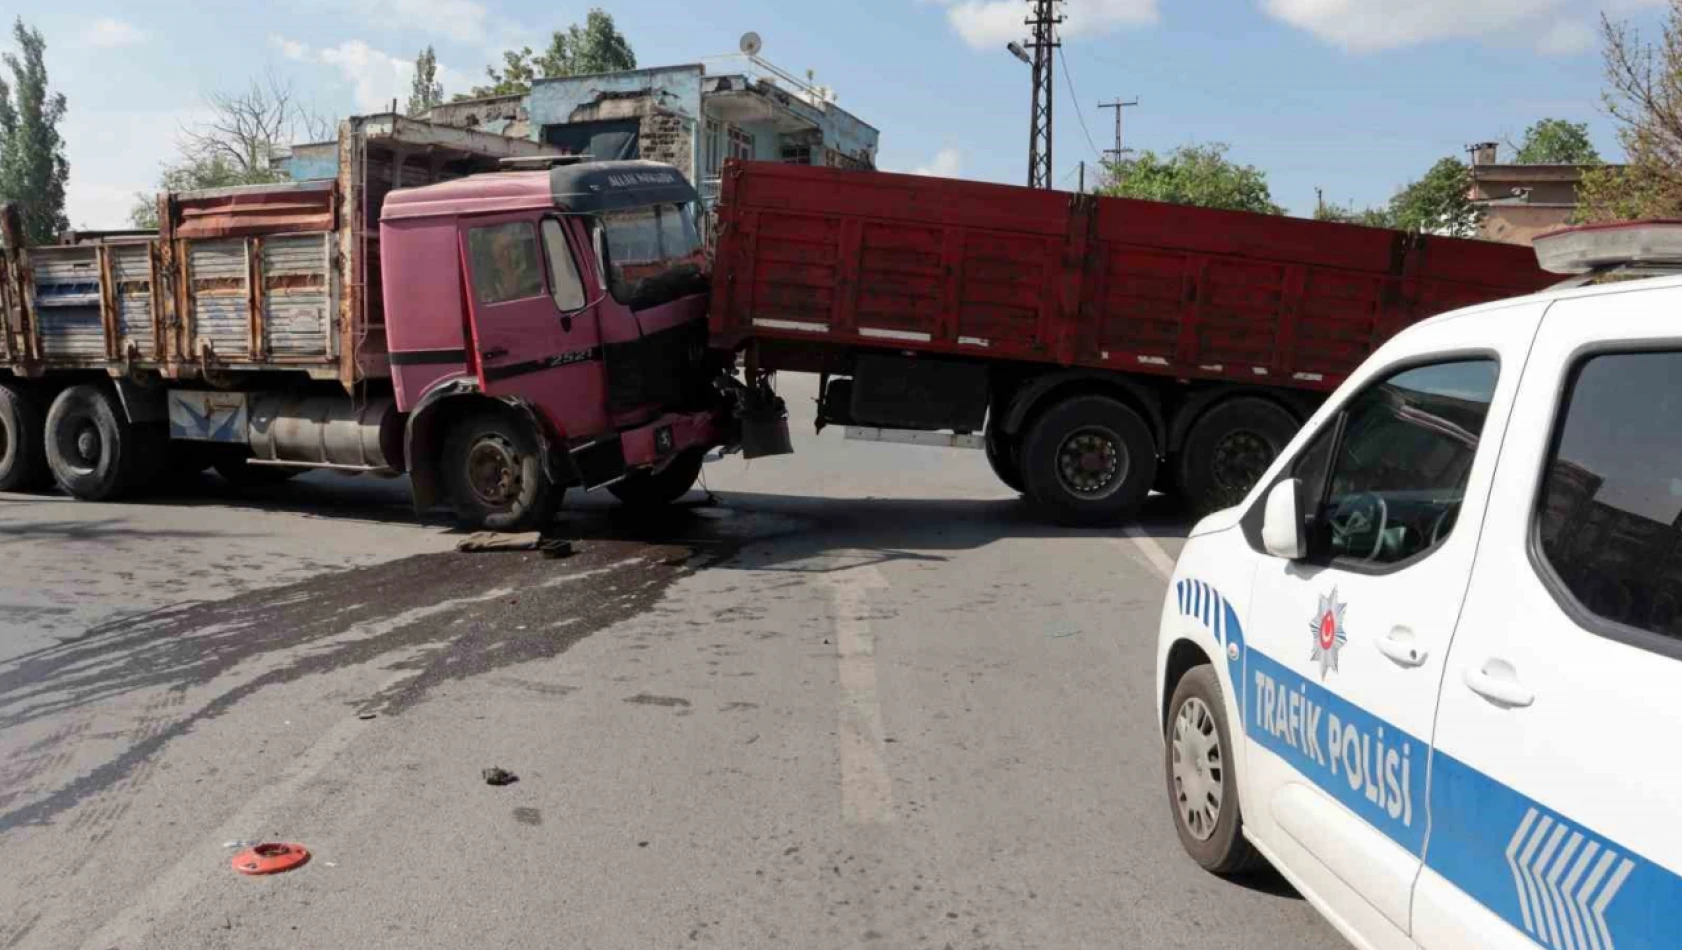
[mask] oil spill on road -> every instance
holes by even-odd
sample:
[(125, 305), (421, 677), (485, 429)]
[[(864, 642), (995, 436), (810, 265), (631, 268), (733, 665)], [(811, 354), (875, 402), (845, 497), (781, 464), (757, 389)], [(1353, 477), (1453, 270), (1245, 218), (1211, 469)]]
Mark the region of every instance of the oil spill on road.
[[(591, 541), (574, 557), (560, 562), (529, 553), (427, 554), (361, 569), (325, 574), (303, 583), (246, 593), (222, 601), (190, 604), (101, 625), (82, 635), (0, 663), (0, 731), (56, 715), (73, 715), (132, 694), (162, 690), (177, 696), (220, 680), (244, 664), (256, 663), (264, 672), (238, 681), (158, 728), (148, 729), (121, 752), (49, 793), (0, 813), (0, 831), (48, 822), (85, 799), (112, 788), (151, 760), (167, 744), (265, 688), (366, 663), (414, 672), (388, 693), (356, 702), (357, 711), (398, 714), (421, 700), (432, 687), (528, 661), (556, 656), (584, 637), (648, 609), (673, 581), (728, 556), (733, 549), (718, 548), (679, 567), (665, 565), (687, 548), (630, 541)], [(545, 586), (560, 575), (597, 571), (587, 582)], [(558, 629), (552, 622), (559, 615), (575, 621)]]

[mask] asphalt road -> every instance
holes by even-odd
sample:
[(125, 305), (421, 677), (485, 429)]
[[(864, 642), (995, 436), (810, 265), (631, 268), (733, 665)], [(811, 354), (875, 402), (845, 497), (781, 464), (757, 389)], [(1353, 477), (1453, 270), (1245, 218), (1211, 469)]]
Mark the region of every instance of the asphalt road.
[[(574, 558), (552, 561), (530, 552), (457, 553), (447, 526), (414, 522), (401, 484), (311, 478), (241, 497), (210, 477), (143, 504), (87, 505), (53, 497), (0, 500), (0, 948), (213, 948), (279, 942), (298, 947), (889, 948), (1340, 947), (1336, 934), (1275, 876), (1232, 884), (1203, 874), (1181, 853), (1169, 822), (1151, 706), (1154, 624), (1184, 523), (1158, 503), (1130, 531), (1072, 532), (1044, 526), (991, 477), (981, 453), (842, 442), (839, 432), (810, 435), (810, 379), (786, 381), (797, 424), (795, 458), (710, 463), (703, 491), (661, 518), (638, 522), (599, 499), (571, 499), (561, 528), (580, 542)], [(306, 867), (266, 879), (232, 873), (227, 841), (300, 841), (313, 851)], [(497, 765), (520, 777), (506, 788), (485, 785), (480, 771)]]

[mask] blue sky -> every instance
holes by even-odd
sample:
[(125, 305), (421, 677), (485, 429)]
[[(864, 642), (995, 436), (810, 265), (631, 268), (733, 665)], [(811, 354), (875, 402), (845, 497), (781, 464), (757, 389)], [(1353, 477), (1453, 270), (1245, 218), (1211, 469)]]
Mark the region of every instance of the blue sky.
[[(1518, 138), (1527, 124), (1544, 115), (1588, 122), (1603, 155), (1618, 157), (1612, 127), (1599, 110), (1601, 72), (1595, 24), (1601, 11), (1655, 31), (1664, 0), (1069, 0), (1057, 94), (1056, 177), (1072, 190), (1077, 162), (1110, 145), (1114, 126), (1098, 100), (1139, 97), (1142, 105), (1126, 113), (1126, 145), (1160, 150), (1194, 142), (1230, 142), (1233, 157), (1266, 170), (1276, 199), (1297, 214), (1312, 210), (1317, 186), (1336, 202), (1379, 203), (1437, 159), (1477, 140)], [(46, 35), (51, 79), (70, 99), (71, 219), (77, 226), (120, 226), (136, 191), (148, 189), (173, 153), (177, 128), (204, 118), (203, 96), (270, 72), (294, 85), (300, 97), (328, 116), (371, 110), (407, 93), (409, 65), (420, 46), (436, 45), (447, 93), (466, 88), (504, 47), (545, 42), (548, 31), (584, 17), (589, 0), (294, 0), (281, 4), (228, 0), (219, 3), (14, 0), (9, 6)], [(821, 4), (775, 0), (716, 0), (706, 6), (672, 0), (596, 0), (615, 16), (644, 66), (689, 62), (733, 52), (741, 33), (756, 30), (765, 39), (764, 58), (794, 73), (812, 68), (846, 108), (882, 130), (881, 166), (1015, 183), (1026, 176), (1028, 69), (1005, 52), (1002, 43), (1021, 32), (1022, 0), (866, 0)]]

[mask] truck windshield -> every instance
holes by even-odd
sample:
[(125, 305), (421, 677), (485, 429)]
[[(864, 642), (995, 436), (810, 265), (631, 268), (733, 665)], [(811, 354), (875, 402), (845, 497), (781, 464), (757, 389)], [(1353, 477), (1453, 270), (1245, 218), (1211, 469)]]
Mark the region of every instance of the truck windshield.
[(601, 216), (607, 247), (606, 261), (609, 289), (615, 299), (635, 310), (648, 308), (706, 290), (706, 280), (702, 244), (692, 205), (665, 204), (609, 212)]

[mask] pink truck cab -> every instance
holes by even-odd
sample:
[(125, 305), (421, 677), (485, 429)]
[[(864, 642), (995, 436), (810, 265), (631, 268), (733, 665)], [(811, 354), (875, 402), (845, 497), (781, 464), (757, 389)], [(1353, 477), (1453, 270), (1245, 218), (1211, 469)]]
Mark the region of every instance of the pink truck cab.
[(692, 186), (673, 168), (648, 161), (568, 164), (479, 175), (389, 193), (381, 212), (379, 250), (389, 356), (397, 409), (407, 414), (405, 451), (417, 506), (448, 501), (464, 523), (505, 530), (535, 526), (547, 519), (566, 487), (604, 487), (629, 504), (659, 504), (675, 499), (694, 485), (705, 451), (727, 440), (724, 397), (715, 385), (722, 367), (707, 349), (708, 272)]

